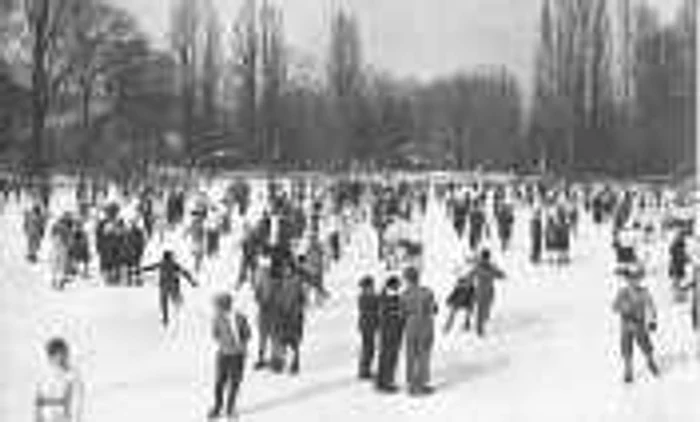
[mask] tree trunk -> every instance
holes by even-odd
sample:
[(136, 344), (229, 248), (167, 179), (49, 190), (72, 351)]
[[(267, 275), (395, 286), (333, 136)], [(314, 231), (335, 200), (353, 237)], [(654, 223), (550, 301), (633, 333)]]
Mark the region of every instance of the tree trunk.
[(82, 92), (81, 106), (82, 118), (82, 137), (79, 149), (79, 173), (78, 190), (81, 196), (86, 192), (86, 174), (90, 159), (90, 113), (92, 90), (89, 82), (84, 84)]
[(49, 9), (48, 1), (43, 1), (33, 5), (36, 13), (33, 28), (34, 40), (32, 54), (33, 63), (32, 70), (32, 90), (31, 94), (32, 116), (31, 148), (28, 152), (27, 162), (30, 177), (44, 190), (46, 175), (46, 167), (44, 145), (44, 140), (48, 100), (46, 67), (46, 34), (48, 30)]

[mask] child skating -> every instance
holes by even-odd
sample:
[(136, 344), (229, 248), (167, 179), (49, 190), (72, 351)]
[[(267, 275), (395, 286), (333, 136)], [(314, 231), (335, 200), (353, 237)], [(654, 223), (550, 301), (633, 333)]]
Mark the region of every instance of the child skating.
[(184, 276), (190, 283), (193, 287), (197, 287), (198, 285), (190, 273), (174, 260), (173, 251), (164, 251), (161, 261), (155, 264), (141, 268), (138, 272), (142, 272), (159, 271), (159, 300), (161, 315), (161, 320), (164, 327), (168, 326), (170, 320), (169, 307), (171, 303), (178, 311), (182, 304), (182, 296), (180, 282), (180, 275)]
[(641, 265), (637, 264), (619, 271), (627, 283), (617, 291), (612, 310), (620, 316), (620, 345), (624, 368), (623, 378), (625, 383), (632, 383), (634, 379), (633, 359), (634, 355), (634, 343), (640, 348), (646, 359), (649, 370), (655, 376), (659, 376), (659, 370), (654, 357), (654, 350), (651, 335), (657, 328), (657, 314), (655, 305), (650, 292), (642, 283), (644, 276), (644, 270)]

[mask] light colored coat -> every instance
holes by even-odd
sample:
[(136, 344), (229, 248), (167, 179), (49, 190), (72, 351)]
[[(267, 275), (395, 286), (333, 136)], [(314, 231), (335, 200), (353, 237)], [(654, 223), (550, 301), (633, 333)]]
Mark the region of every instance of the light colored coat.
[(432, 340), (434, 335), (434, 319), (437, 312), (437, 307), (433, 292), (428, 288), (424, 286), (410, 286), (405, 290), (401, 296), (401, 307), (405, 322), (405, 332), (406, 338), (417, 337), (428, 340)]

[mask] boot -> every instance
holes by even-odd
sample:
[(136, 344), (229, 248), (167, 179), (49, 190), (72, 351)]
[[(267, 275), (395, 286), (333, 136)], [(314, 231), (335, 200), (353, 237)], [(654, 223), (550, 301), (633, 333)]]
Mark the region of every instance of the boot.
[(631, 384), (633, 381), (633, 373), (632, 364), (631, 360), (629, 360), (625, 362), (625, 366), (623, 379), (626, 384)]
[(283, 372), (284, 368), (284, 361), (281, 359), (277, 358), (273, 358), (270, 363), (270, 367), (272, 371), (276, 373), (280, 373)]
[(648, 360), (648, 366), (650, 371), (654, 377), (659, 377), (660, 373), (658, 366), (652, 356)]

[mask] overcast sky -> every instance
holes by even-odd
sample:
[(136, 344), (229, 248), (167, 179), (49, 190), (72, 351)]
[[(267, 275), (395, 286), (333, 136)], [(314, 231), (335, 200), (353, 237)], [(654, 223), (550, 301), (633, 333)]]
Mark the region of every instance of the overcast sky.
[[(289, 42), (309, 54), (320, 55), (326, 47), (328, 15), (333, 2), (348, 4), (357, 15), (360, 23), (366, 59), (374, 65), (399, 75), (424, 79), (450, 73), (481, 64), (505, 64), (515, 71), (523, 84), (529, 85), (533, 59), (540, 0), (270, 0), (283, 5), (286, 31)], [(136, 13), (149, 33), (162, 39), (168, 27), (169, 0), (112, 0)], [(233, 21), (241, 0), (213, 0), (220, 5), (222, 19)], [(659, 7), (665, 17), (670, 17), (681, 0), (645, 0)]]

